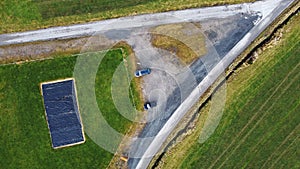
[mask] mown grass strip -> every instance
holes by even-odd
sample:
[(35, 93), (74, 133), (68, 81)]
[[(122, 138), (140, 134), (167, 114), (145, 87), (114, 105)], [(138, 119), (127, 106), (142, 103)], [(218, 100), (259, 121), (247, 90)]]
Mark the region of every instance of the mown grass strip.
[(2, 0), (0, 3), (0, 33), (4, 33), (21, 31), (39, 29), (49, 27), (66, 25), (94, 21), (125, 16), (166, 11), (183, 9), (207, 6), (211, 6), (225, 4), (229, 4), (247, 2), (252, 2), (255, 0), (176, 0), (153, 0), (149, 1), (143, 0), (106, 0), (84, 1), (77, 0), (71, 1), (48, 0), (46, 1), (36, 0), (32, 1), (16, 0), (12, 1), (8, 0)]

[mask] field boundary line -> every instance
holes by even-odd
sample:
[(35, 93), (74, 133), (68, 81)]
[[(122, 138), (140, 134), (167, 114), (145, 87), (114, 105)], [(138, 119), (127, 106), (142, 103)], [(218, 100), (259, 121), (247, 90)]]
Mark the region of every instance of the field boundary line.
[[(250, 83), (246, 83), (249, 85), (244, 85), (246, 86), (239, 90), (244, 90), (240, 92), (239, 93), (234, 95), (233, 97), (239, 94), (248, 89), (249, 89), (250, 86), (254, 84), (253, 83), (256, 81), (254, 80), (249, 84)], [(286, 50), (284, 51), (287, 53), (291, 51), (298, 43), (295, 43)], [(253, 74), (251, 74), (248, 76), (250, 80), (250, 78), (255, 78), (255, 75)], [(280, 60), (276, 60), (278, 61), (276, 61), (272, 64), (273, 66), (277, 64)], [(262, 70), (263, 71), (259, 71), (258, 74), (264, 71)], [(249, 100), (247, 100), (247, 102), (245, 104), (249, 103)], [(261, 83), (263, 84), (267, 83), (265, 82)], [(270, 52), (266, 50), (265, 52)], [(297, 36), (299, 34), (298, 32)], [(283, 57), (279, 58), (281, 59)], [(284, 40), (279, 40), (282, 41)], [(246, 66), (245, 68), (247, 68)], [(269, 64), (268, 65), (269, 67)]]

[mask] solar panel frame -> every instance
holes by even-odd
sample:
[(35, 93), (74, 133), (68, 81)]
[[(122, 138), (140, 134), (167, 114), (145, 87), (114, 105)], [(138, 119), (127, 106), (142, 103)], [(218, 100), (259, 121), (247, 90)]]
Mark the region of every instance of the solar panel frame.
[[(78, 104), (75, 82), (75, 78), (69, 78), (65, 79), (59, 80), (54, 81), (44, 82), (40, 84), (40, 90), (43, 97), (43, 102), (45, 110), (45, 115), (50, 135), (52, 147), (55, 149), (84, 143), (85, 141), (84, 131), (80, 115)], [(57, 93), (56, 97), (52, 97)]]

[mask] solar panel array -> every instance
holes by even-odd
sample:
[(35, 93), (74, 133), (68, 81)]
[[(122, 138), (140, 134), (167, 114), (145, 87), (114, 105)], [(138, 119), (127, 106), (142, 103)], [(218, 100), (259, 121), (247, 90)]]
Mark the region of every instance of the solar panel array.
[(52, 143), (52, 148), (57, 148), (82, 143), (85, 141), (83, 132), (83, 128), (81, 122), (78, 108), (77, 103), (75, 88), (74, 79), (70, 79), (68, 80), (53, 82), (45, 83), (41, 85), (43, 98), (44, 98), (44, 103), (48, 125), (50, 132)]

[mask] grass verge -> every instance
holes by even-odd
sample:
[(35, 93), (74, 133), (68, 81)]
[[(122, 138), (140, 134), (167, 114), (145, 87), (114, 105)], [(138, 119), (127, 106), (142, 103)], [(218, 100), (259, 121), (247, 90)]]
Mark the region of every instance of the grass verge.
[(142, 83), (142, 79), (133, 77), (134, 74), (137, 69), (136, 60), (136, 58), (134, 52), (132, 48), (129, 44), (124, 41), (120, 41), (113, 47), (116, 48), (121, 48), (121, 49), (123, 52), (123, 58), (126, 63), (127, 70), (130, 75), (130, 91), (131, 101), (132, 103), (138, 111), (143, 111), (143, 97), (141, 83)]
[(70, 1), (48, 0), (49, 1), (35, 0), (31, 1), (17, 0), (12, 1), (8, 0), (4, 0), (0, 2), (0, 33), (4, 33), (21, 31), (45, 28), (55, 26), (69, 25), (70, 24), (81, 23), (118, 17), (125, 16), (149, 13), (183, 9), (208, 6), (247, 2), (253, 2), (254, 0), (195, 0), (153, 0), (149, 1), (143, 0), (112, 0), (81, 1), (79, 0)]
[(298, 168), (300, 164), (297, 160), (297, 155), (299, 152), (299, 123), (300, 125), (299, 106), (300, 102), (299, 97), (299, 87), (300, 77), (299, 72), (300, 66), (299, 62), (300, 34), (299, 35), (300, 28), (298, 24), (300, 20), (299, 14), (293, 18), (284, 28), (284, 35), (282, 40), (275, 46), (267, 50), (259, 56), (256, 62), (250, 66), (243, 69), (227, 83), (227, 101), (223, 117), (215, 133), (203, 144), (198, 143), (199, 136), (204, 120), (209, 112), (209, 106), (203, 109), (199, 120), (195, 132), (189, 136), (180, 144), (171, 151), (164, 160), (163, 168), (176, 168), (179, 166), (182, 168), (230, 168), (234, 167), (241, 168), (255, 168), (259, 167), (268, 168)]
[[(16, 64), (4, 65), (0, 66), (0, 118), (0, 129), (1, 133), (0, 138), (0, 164), (1, 168), (106, 168), (113, 155), (97, 145), (86, 135), (86, 143), (71, 147), (54, 150), (52, 149), (43, 106), (42, 97), (40, 93), (39, 86), (41, 82), (49, 81), (73, 76), (73, 72), (77, 56), (61, 57), (53, 59)], [(123, 55), (121, 50), (112, 50), (107, 53), (99, 67), (97, 77), (100, 73), (105, 80), (97, 79), (95, 91), (101, 94), (97, 97), (97, 101), (107, 122), (113, 127), (120, 132), (125, 133), (132, 123), (120, 115), (114, 108), (109, 87), (114, 69), (123, 59)]]

